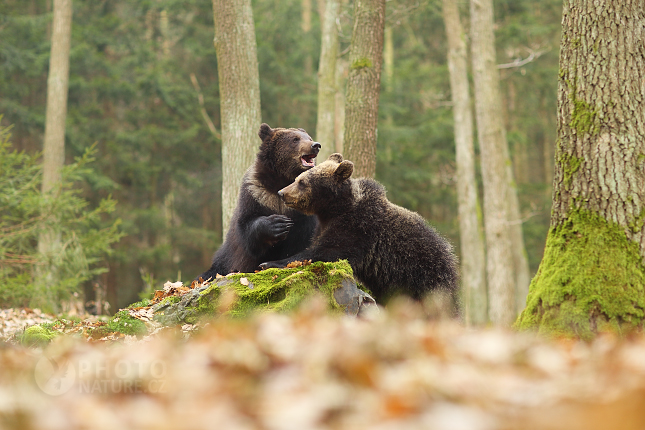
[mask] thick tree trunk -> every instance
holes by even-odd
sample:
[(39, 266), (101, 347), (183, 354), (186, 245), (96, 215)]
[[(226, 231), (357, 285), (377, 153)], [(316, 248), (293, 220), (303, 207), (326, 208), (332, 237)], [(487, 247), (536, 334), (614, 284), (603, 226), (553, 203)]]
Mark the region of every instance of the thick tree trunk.
[(478, 214), (480, 213), (477, 195), (477, 186), (475, 176), (475, 162), (473, 138), (473, 121), (470, 103), (465, 36), (461, 23), (457, 4), (452, 0), (443, 0), (443, 12), (448, 42), (448, 64), (453, 104), (454, 127), (456, 151), (458, 207), (461, 254), (461, 275), (465, 319), (467, 324), (484, 324), (488, 319), (485, 252), (482, 227)]
[(471, 22), (471, 43), (478, 137), (481, 150), (482, 176), (484, 188), (484, 213), (487, 255), (487, 268), (489, 296), (489, 317), (493, 323), (501, 325), (510, 325), (516, 317), (515, 289), (516, 287), (513, 266), (513, 256), (509, 224), (509, 212), (508, 197), (510, 193), (507, 168), (509, 164), (508, 151), (503, 124), (499, 85), (499, 76), (496, 66), (493, 27), (493, 15), (492, 0), (470, 0)]
[(355, 168), (354, 177), (374, 177), (376, 165), (376, 149), (381, 67), (382, 63), (385, 14), (385, 0), (355, 0), (354, 15), (354, 22), (349, 61), (350, 67), (347, 85), (344, 142), (344, 152), (345, 158), (354, 162)]
[[(71, 40), (71, 30), (73, 9), (71, 0), (54, 0), (53, 15), (52, 38), (49, 71), (47, 83), (47, 94), (46, 117), (43, 152), (43, 172), (42, 193), (47, 197), (54, 197), (60, 190), (62, 182), (62, 172), (65, 156), (65, 127), (67, 108), (69, 72), (69, 59)], [(39, 233), (38, 250), (43, 258), (44, 264), (37, 272), (37, 283), (48, 291), (56, 279), (55, 268), (49, 263), (60, 247), (60, 235), (57, 231), (49, 229)], [(36, 305), (41, 306), (52, 300), (47, 293), (43, 296), (39, 296)], [(50, 302), (49, 306), (57, 306)]]
[(217, 52), (222, 132), (222, 172), (223, 176), (222, 193), (223, 238), (228, 228), (230, 219), (237, 202), (239, 188), (243, 174), (254, 161), (260, 141), (257, 135), (261, 121), (259, 79), (257, 56), (257, 48), (250, 0), (231, 1), (223, 0), (213, 0), (215, 36), (214, 43)]
[(322, 30), (321, 51), (318, 75), (318, 102), (316, 136), (316, 140), (320, 142), (322, 146), (318, 156), (318, 162), (326, 160), (331, 153), (335, 152), (335, 135), (336, 81), (336, 66), (339, 48), (338, 32), (336, 23), (340, 9), (340, 0), (327, 0), (325, 6), (325, 13), (322, 24)]
[(564, 0), (558, 94), (558, 131), (551, 225), (543, 259), (537, 274), (531, 283), (527, 306), (518, 321), (519, 328), (538, 328), (543, 332), (571, 333), (584, 337), (609, 329), (621, 330), (642, 325), (645, 309), (645, 181), (645, 115), (645, 6), (642, 1), (630, 0), (600, 3), (589, 0)]

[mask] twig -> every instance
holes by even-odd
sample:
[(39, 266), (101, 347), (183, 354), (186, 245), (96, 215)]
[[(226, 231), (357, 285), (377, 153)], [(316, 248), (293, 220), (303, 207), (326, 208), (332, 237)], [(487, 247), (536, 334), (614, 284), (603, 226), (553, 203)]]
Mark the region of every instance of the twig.
[(508, 63), (496, 65), (498, 69), (505, 69), (521, 67), (533, 61), (538, 58), (543, 54), (548, 51), (548, 49), (540, 50), (536, 52), (528, 48), (526, 48), (529, 52), (529, 56), (523, 60), (519, 58), (515, 59), (512, 63)]
[(207, 125), (211, 132), (217, 139), (221, 139), (221, 133), (218, 132), (206, 110), (204, 104), (204, 98), (200, 87), (196, 77), (194, 73), (191, 73), (190, 76), (191, 81), (197, 93), (198, 97), (198, 101), (200, 105), (201, 109), (201, 113)]

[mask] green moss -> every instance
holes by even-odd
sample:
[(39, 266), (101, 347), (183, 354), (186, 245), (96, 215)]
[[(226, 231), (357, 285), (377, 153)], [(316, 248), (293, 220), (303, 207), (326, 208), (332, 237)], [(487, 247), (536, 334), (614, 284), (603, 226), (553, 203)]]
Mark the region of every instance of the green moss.
[[(227, 315), (240, 317), (245, 316), (252, 312), (265, 310), (281, 312), (287, 312), (298, 307), (306, 297), (310, 296), (313, 292), (318, 291), (327, 298), (331, 310), (341, 312), (341, 308), (334, 299), (333, 291), (339, 287), (344, 279), (353, 279), (353, 273), (350, 265), (344, 260), (334, 263), (316, 262), (310, 265), (291, 269), (270, 269), (253, 274), (237, 274), (226, 277), (232, 282), (222, 286), (214, 285), (202, 292), (194, 315), (185, 321), (205, 315), (212, 315), (217, 313), (218, 302), (223, 290), (231, 288), (235, 291), (235, 301), (229, 308)], [(248, 281), (248, 285), (240, 283), (243, 277)]]
[(141, 307), (145, 307), (149, 306), (152, 302), (151, 300), (146, 298), (138, 302), (136, 302), (128, 306), (128, 309), (138, 308)]
[(577, 337), (589, 339), (599, 332), (612, 331), (620, 333), (641, 327), (645, 308), (645, 267), (642, 262), (638, 245), (628, 240), (622, 227), (608, 221), (589, 211), (576, 211), (560, 226), (549, 230), (544, 256), (537, 274), (531, 283), (526, 307), (516, 322), (516, 329), (536, 329), (542, 333)]
[(594, 107), (582, 100), (575, 98), (575, 93), (573, 93), (572, 102), (574, 105), (574, 111), (573, 111), (570, 124), (571, 128), (575, 129), (579, 135), (583, 135), (587, 133), (595, 135), (599, 132), (599, 128), (597, 124), (597, 113)]
[(582, 164), (583, 159), (569, 154), (565, 152), (562, 155), (559, 161), (563, 168), (563, 180), (566, 187), (569, 188), (571, 184), (574, 174), (578, 171)]
[(41, 324), (27, 327), (19, 339), (20, 343), (29, 346), (44, 346), (48, 344), (52, 339), (60, 334), (52, 329), (53, 324)]
[(372, 67), (372, 62), (367, 58), (362, 58), (355, 60), (352, 64), (350, 69), (355, 70)]
[(128, 335), (132, 335), (141, 336), (147, 333), (147, 329), (144, 322), (132, 317), (127, 309), (123, 309), (116, 313), (107, 324), (94, 329), (91, 334), (93, 338), (100, 338), (113, 333), (120, 333)]

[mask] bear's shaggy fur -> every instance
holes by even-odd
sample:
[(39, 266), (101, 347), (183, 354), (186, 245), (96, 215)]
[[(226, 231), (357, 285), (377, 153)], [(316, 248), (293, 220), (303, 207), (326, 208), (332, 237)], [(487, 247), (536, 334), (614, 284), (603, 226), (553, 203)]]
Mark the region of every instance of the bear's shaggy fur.
[(284, 188), (278, 193), (287, 205), (309, 215), (316, 215), (320, 223), (320, 232), (314, 239), (311, 246), (305, 250), (282, 260), (262, 263), (261, 268), (282, 267), (295, 260), (332, 261), (347, 259), (357, 279), (370, 289), (377, 302), (383, 303), (394, 294), (402, 293), (419, 300), (429, 291), (444, 290), (454, 297), (458, 283), (457, 260), (449, 243), (432, 228), (427, 225), (421, 216), (392, 203), (387, 199), (383, 186), (371, 179), (351, 179), (353, 163), (343, 160), (341, 154), (333, 154), (325, 162), (299, 175), (294, 183)]
[(262, 124), (258, 133), (262, 142), (255, 162), (245, 173), (240, 190), (238, 202), (230, 223), (230, 227), (225, 240), (214, 256), (212, 266), (200, 276), (205, 280), (215, 278), (216, 274), (224, 275), (234, 272), (252, 272), (257, 270), (259, 264), (265, 261), (283, 259), (305, 249), (310, 243), (318, 224), (315, 217), (305, 215), (286, 206), (278, 195), (278, 191), (294, 181), (297, 176), (315, 165), (315, 158), (319, 151), (321, 145), (313, 140), (303, 129), (287, 128), (272, 128), (266, 124)]

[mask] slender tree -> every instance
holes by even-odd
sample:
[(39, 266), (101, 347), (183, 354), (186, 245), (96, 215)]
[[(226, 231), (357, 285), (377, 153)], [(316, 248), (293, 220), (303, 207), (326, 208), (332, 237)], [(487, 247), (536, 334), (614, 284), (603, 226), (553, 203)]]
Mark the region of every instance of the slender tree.
[(477, 186), (475, 178), (475, 162), (473, 138), (473, 125), (467, 71), (467, 56), (465, 36), (460, 20), (458, 6), (454, 0), (443, 0), (443, 14), (448, 42), (448, 64), (453, 105), (454, 128), (456, 149), (457, 181), (460, 244), (462, 252), (461, 265), (463, 298), (465, 306), (465, 316), (467, 324), (481, 324), (486, 322), (488, 318), (486, 282), (486, 265), (484, 244), (477, 193)]
[(531, 283), (527, 306), (517, 322), (520, 328), (538, 328), (542, 331), (571, 333), (584, 337), (609, 329), (621, 330), (642, 325), (645, 314), (645, 174), (643, 163), (645, 156), (645, 89), (645, 6), (642, 1), (628, 0), (600, 4), (590, 0), (564, 0), (558, 94), (556, 158), (552, 216), (544, 256), (537, 274)]
[(493, 9), (492, 0), (470, 0), (471, 24), (471, 45), (478, 138), (481, 152), (482, 175), (484, 190), (484, 212), (487, 259), (487, 277), (489, 293), (489, 318), (495, 324), (510, 325), (515, 318), (515, 282), (513, 266), (513, 256), (509, 225), (509, 209), (508, 204), (509, 186), (507, 173), (508, 151), (502, 119), (498, 72), (496, 66), (493, 27)]
[[(69, 70), (69, 59), (71, 40), (71, 30), (73, 9), (71, 0), (54, 0), (53, 7), (53, 18), (49, 72), (47, 82), (47, 98), (43, 155), (43, 170), (42, 193), (47, 196), (52, 197), (59, 191), (62, 183), (62, 172), (65, 156), (65, 125), (67, 113)], [(46, 264), (39, 269), (37, 275), (39, 284), (49, 289), (55, 278), (55, 268), (50, 262), (60, 244), (60, 234), (53, 229), (48, 229), (41, 232), (38, 243), (38, 249)], [(45, 302), (48, 297), (41, 297)], [(56, 225), (54, 220), (51, 224)]]
[(316, 138), (322, 145), (318, 158), (321, 161), (326, 159), (331, 153), (335, 152), (335, 110), (336, 105), (335, 101), (337, 89), (336, 84), (336, 66), (339, 48), (337, 24), (340, 8), (340, 0), (326, 0), (325, 4), (322, 28), (321, 52), (318, 73), (318, 103), (316, 133)]
[(261, 121), (259, 79), (256, 42), (253, 18), (250, 0), (231, 1), (227, 0), (213, 0), (215, 34), (214, 43), (217, 52), (222, 132), (222, 207), (223, 231), (227, 232), (230, 219), (237, 202), (240, 183), (246, 169), (253, 163), (259, 142), (257, 134)]
[(354, 8), (354, 22), (349, 57), (350, 68), (347, 85), (344, 140), (344, 156), (355, 163), (355, 177), (374, 177), (376, 165), (377, 126), (380, 88), (380, 79), (383, 54), (384, 25), (385, 21), (385, 0), (356, 0)]

